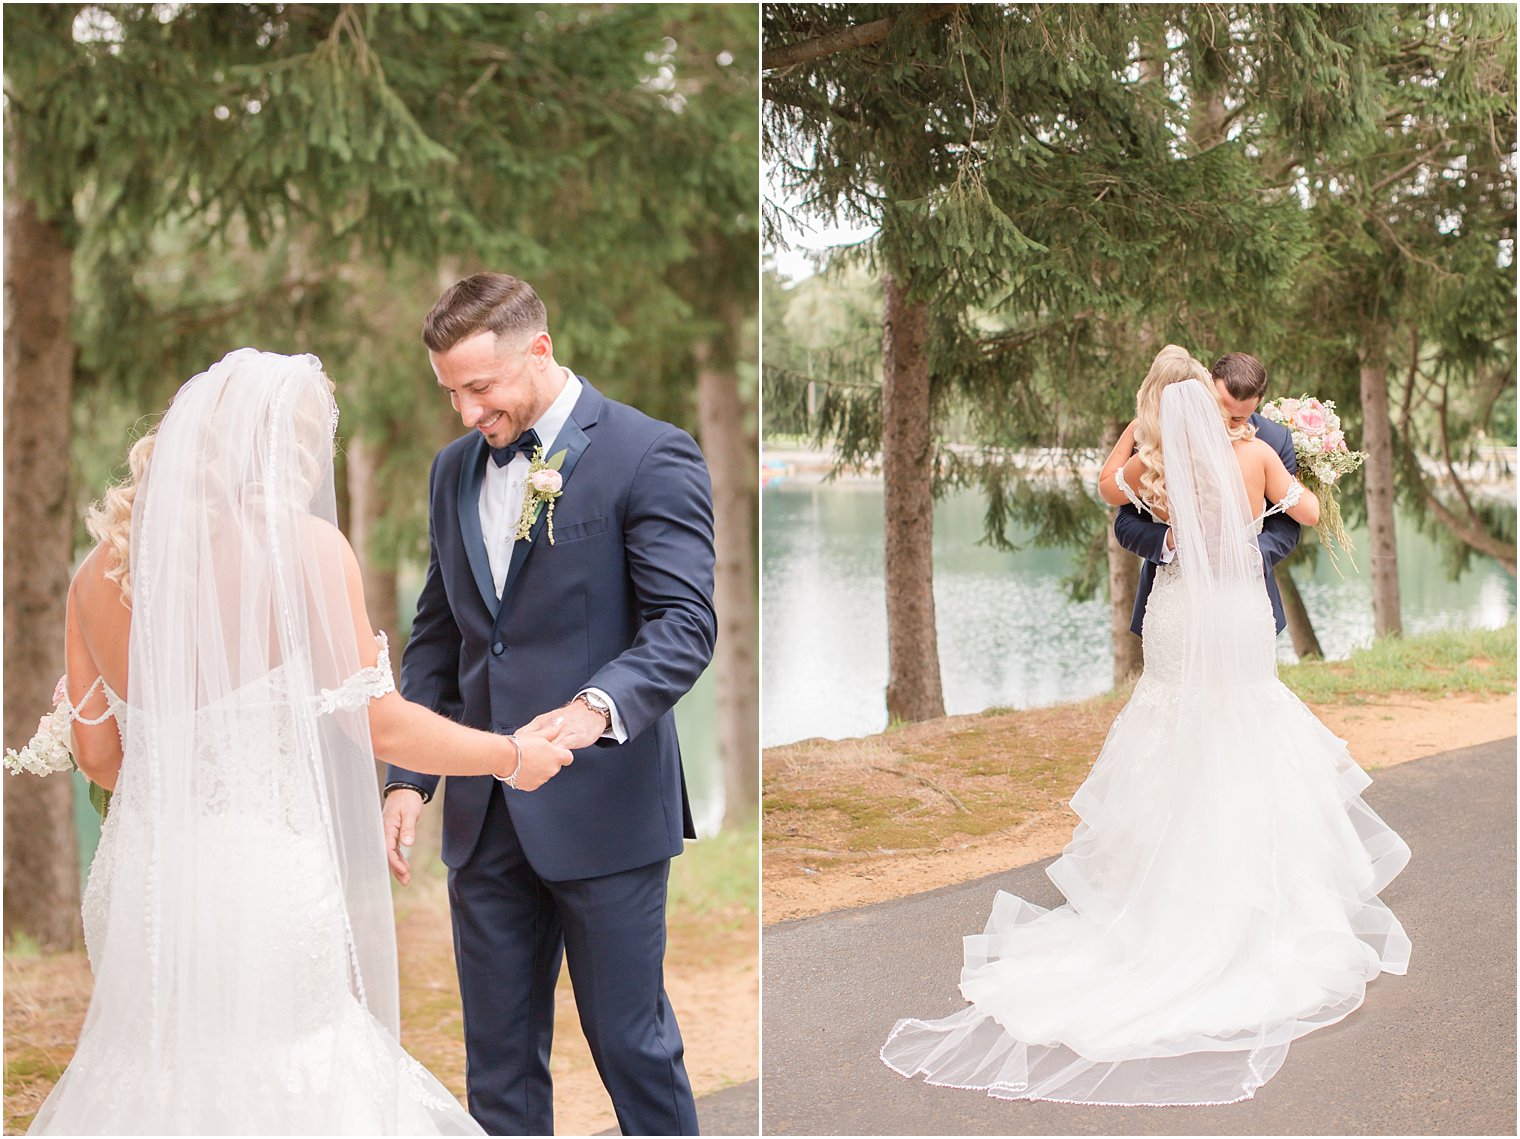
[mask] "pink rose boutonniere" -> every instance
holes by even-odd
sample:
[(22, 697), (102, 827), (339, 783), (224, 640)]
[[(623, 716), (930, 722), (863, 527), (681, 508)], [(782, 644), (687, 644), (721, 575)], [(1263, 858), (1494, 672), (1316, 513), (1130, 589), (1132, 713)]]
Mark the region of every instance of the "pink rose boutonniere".
[(554, 545), (553, 513), (555, 500), (562, 494), (563, 478), (560, 472), (567, 452), (562, 449), (546, 461), (543, 448), (538, 447), (531, 458), (525, 488), (523, 508), (516, 530), (516, 538), (527, 541), (541, 511), (547, 509), (546, 526), (549, 544)]

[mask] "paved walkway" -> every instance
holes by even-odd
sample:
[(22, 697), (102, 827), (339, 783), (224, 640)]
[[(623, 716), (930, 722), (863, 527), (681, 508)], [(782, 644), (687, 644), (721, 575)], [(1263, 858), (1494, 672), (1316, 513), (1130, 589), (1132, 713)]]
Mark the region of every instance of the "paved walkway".
[(982, 930), (995, 890), (1001, 887), (1048, 907), (1062, 900), (1043, 872), (1048, 862), (895, 901), (771, 926), (764, 932), (763, 1068), (766, 1134), (858, 1135), (1055, 1134), (1346, 1134), (1516, 1134), (1516, 740), (1506, 740), (1406, 763), (1376, 776), (1365, 798), (1412, 847), (1413, 861), (1381, 895), (1403, 922), (1414, 944), (1410, 975), (1375, 979), (1363, 1007), (1342, 1022), (1296, 1041), (1280, 1073), (1249, 1101), (1219, 1108), (1119, 1108), (1008, 1101), (902, 1079), (879, 1062), (878, 1050), (897, 1018), (944, 1016), (964, 1005), (957, 991), (963, 935)]
[[(704, 1136), (752, 1136), (758, 1134), (759, 1105), (759, 1080), (752, 1080), (697, 1098), (696, 1103), (699, 1129)], [(618, 1136), (622, 1133), (615, 1127), (598, 1135)]]

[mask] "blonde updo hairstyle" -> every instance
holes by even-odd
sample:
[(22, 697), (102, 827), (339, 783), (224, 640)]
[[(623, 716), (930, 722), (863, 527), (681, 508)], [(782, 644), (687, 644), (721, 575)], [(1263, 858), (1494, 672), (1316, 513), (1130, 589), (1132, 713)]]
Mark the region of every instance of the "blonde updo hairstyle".
[(88, 532), (106, 552), (108, 566), (105, 576), (121, 587), (123, 604), (130, 608), (131, 593), (130, 572), (130, 548), (133, 505), (139, 489), (146, 475), (156, 439), (156, 426), (137, 441), (130, 449), (128, 459), (129, 473), (124, 480), (108, 487), (101, 498), (90, 507), (85, 519)]
[(1163, 511), (1167, 509), (1161, 436), (1160, 413), (1162, 390), (1174, 383), (1195, 379), (1203, 383), (1217, 402), (1218, 396), (1209, 370), (1180, 346), (1168, 344), (1156, 356), (1138, 391), (1136, 399), (1136, 447), (1144, 468), (1140, 478), (1139, 495)]

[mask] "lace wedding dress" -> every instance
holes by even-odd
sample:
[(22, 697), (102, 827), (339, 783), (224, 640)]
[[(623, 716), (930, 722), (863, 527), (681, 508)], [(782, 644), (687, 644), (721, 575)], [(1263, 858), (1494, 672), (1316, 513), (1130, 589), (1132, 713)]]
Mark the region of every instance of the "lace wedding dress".
[(899, 1020), (880, 1055), (898, 1073), (998, 1097), (1117, 1105), (1216, 1104), (1248, 1099), (1281, 1068), (1291, 1040), (1344, 1018), (1363, 1002), (1366, 984), (1381, 972), (1405, 973), (1411, 945), (1398, 920), (1376, 896), (1407, 863), (1409, 848), (1358, 796), (1371, 782), (1338, 739), (1276, 678), (1273, 620), (1253, 539), (1262, 519), (1249, 517), (1239, 476), (1212, 395), (1191, 380), (1165, 389), (1162, 444), (1178, 556), (1160, 570), (1144, 616), (1144, 671), (1129, 702), (1115, 721), (1091, 773), (1071, 802), (1081, 820), (1062, 855), (1047, 872), (1068, 903), (1051, 911), (999, 891), (984, 933), (966, 938), (960, 990), (970, 1005), (943, 1020)]
[(401, 1045), (393, 922), (366, 709), (369, 699), (395, 690), (383, 633), (376, 665), (362, 668), (330, 519), (332, 399), (316, 358), (239, 351), (185, 385), (166, 414), (134, 516), (129, 702), (101, 683), (122, 739), (124, 759), (82, 904), (95, 987), (75, 1056), (33, 1122), (32, 1134), (482, 1134), (478, 1124)]

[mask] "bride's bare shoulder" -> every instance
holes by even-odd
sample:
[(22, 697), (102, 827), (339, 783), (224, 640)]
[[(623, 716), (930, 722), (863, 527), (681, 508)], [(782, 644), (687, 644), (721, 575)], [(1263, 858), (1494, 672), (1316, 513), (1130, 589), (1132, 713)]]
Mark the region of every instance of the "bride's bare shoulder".
[(70, 592), (80, 604), (95, 608), (109, 602), (122, 609), (126, 608), (122, 603), (124, 594), (120, 583), (108, 575), (116, 568), (116, 554), (104, 545), (96, 545), (83, 560), (71, 579)]
[(1234, 444), (1237, 455), (1254, 466), (1265, 465), (1269, 459), (1277, 457), (1277, 452), (1272, 446), (1258, 437), (1254, 437), (1247, 440), (1237, 440)]
[(104, 546), (96, 546), (83, 561), (70, 581), (68, 603), (71, 637), (74, 630), (81, 636), (89, 654), (96, 662), (113, 662), (123, 657), (132, 621), (132, 610), (119, 581), (108, 576), (116, 567), (116, 554)]
[(337, 526), (327, 520), (311, 515), (304, 522), (304, 536), (313, 542), (321, 557), (330, 559), (342, 565), (346, 576), (352, 580), (360, 571), (356, 553), (347, 538)]

